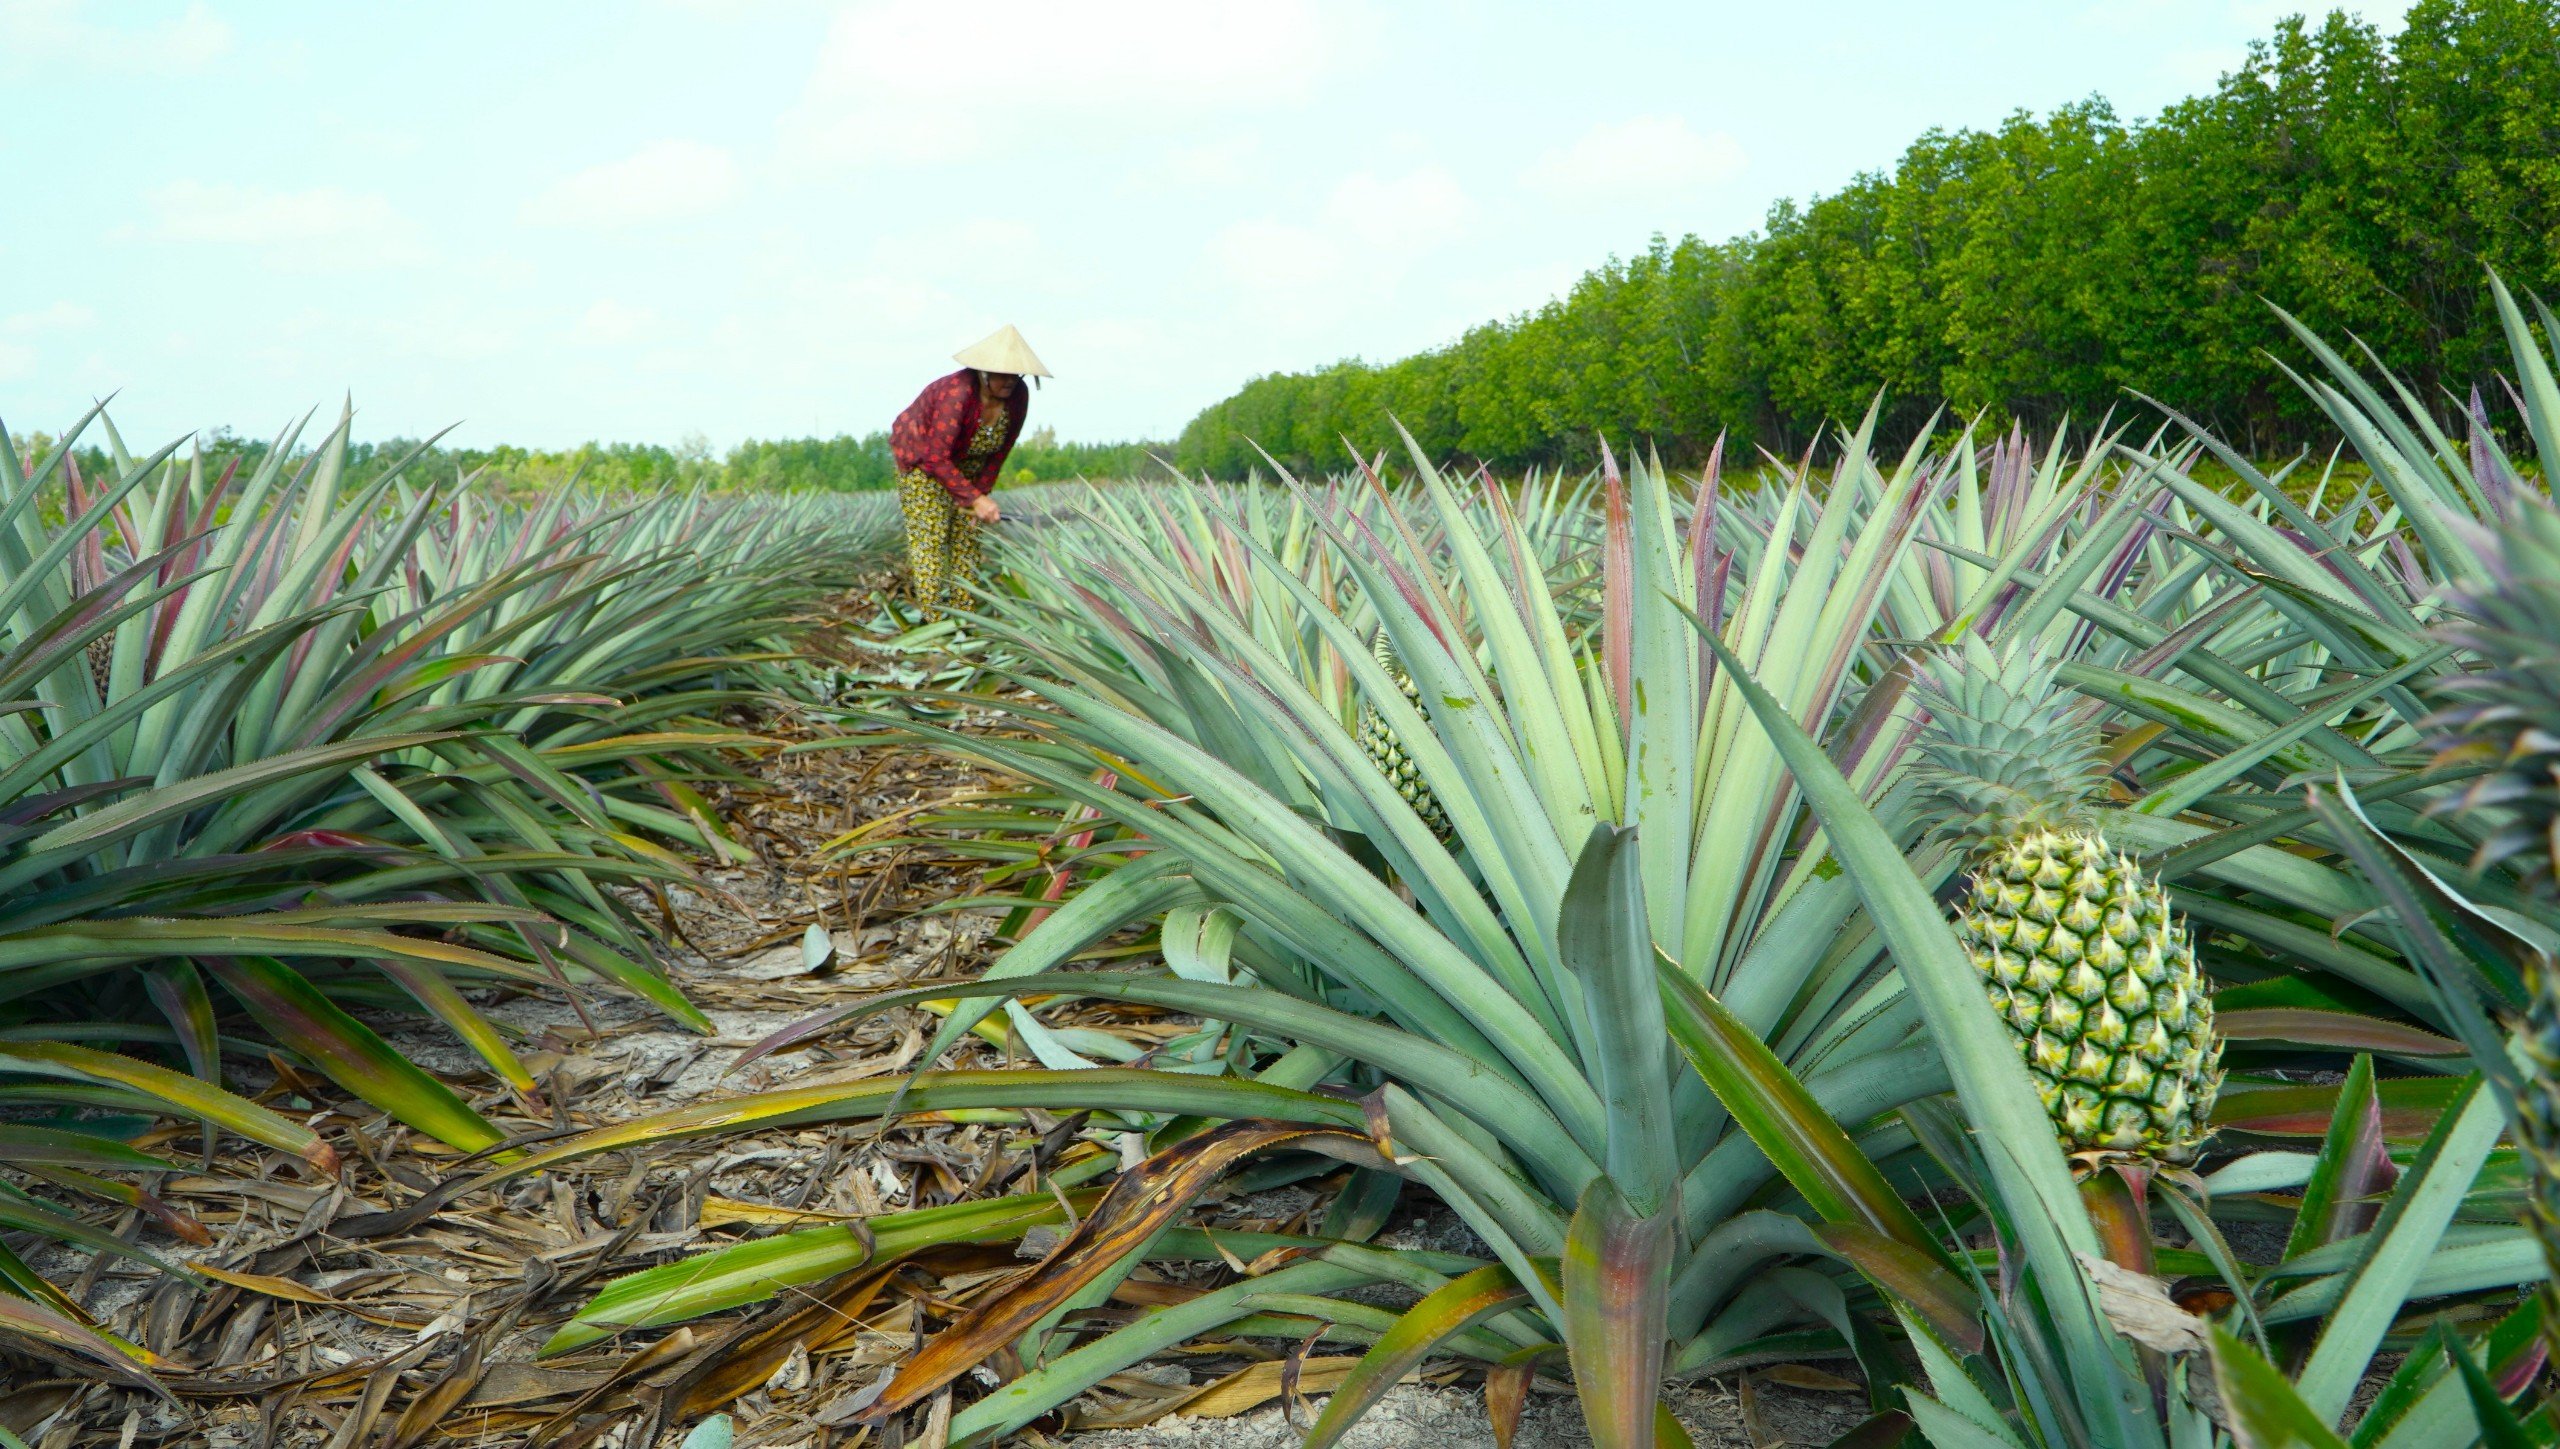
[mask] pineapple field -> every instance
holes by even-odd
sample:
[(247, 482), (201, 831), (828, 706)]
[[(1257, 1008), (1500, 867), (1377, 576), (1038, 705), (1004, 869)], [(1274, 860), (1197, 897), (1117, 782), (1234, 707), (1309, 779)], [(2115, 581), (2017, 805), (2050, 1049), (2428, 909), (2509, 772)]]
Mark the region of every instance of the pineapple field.
[(350, 474), (348, 427), (288, 430), (248, 468), (129, 447), (102, 415), (37, 448), (0, 431), (0, 985), (0, 1445), (864, 1446), (1465, 1443), (2099, 1449), (2549, 1445), (2560, 1216), (2560, 544), (2560, 318), (2492, 279), (2511, 388), (2448, 403), (2297, 326), (2284, 366), (2337, 445), (2270, 466), (2164, 408), (2038, 437), (1939, 420), (1889, 449), (1872, 414), (1805, 455), (1502, 478), (1384, 456), (1341, 474), (1017, 487), (967, 606), (927, 624), (899, 601), (889, 495), (504, 487), (430, 455)]

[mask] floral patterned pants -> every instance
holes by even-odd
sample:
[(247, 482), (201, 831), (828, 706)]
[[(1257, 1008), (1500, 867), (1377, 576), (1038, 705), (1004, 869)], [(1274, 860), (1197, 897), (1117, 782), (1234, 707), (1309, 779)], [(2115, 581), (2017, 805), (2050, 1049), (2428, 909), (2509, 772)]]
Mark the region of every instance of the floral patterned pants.
[(962, 598), (960, 583), (978, 573), (981, 553), (980, 524), (953, 499), (947, 488), (920, 470), (910, 470), (899, 481), (910, 574), (910, 595), (926, 620), (939, 619), (944, 600)]

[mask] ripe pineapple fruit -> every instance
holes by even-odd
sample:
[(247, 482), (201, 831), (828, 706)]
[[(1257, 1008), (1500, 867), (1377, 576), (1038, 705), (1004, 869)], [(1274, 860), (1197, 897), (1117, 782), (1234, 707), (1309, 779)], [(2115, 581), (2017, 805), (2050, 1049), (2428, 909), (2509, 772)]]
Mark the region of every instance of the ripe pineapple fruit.
[[(1400, 739), (1378, 711), (1364, 703), (1361, 710), (1358, 737), (1363, 750), (1395, 786), (1400, 796), (1412, 807), (1435, 836), (1446, 838), (1453, 829), (1432, 791), (1408, 755)], [(1421, 694), (1395, 656), (1383, 626), (1372, 635), (1372, 655), (1388, 673), (1409, 704), (1422, 709)]]
[[(2457, 702), (2433, 718), (2452, 732), (2451, 747), (2438, 763), (2486, 761), (2498, 767), (2437, 808), (2479, 819), (2492, 827), (2480, 851), (2482, 863), (2509, 862), (2526, 889), (2547, 900), (2560, 898), (2560, 513), (2536, 501), (2521, 502), (2488, 555), (2492, 578), (2462, 601), (2463, 620), (2445, 629), (2445, 638), (2472, 653), (2481, 666), (2446, 682), (2443, 690)], [(2531, 1203), (2546, 1257), (2560, 1276), (2560, 974), (2545, 960), (2526, 962), (2527, 1003), (2522, 1033), (2530, 1064), (2518, 1101), (2517, 1135), (2536, 1166)]]
[(1924, 810), (1939, 815), (1938, 833), (1961, 848), (1972, 869), (1956, 919), (1958, 934), (2014, 1038), (2069, 1152), (2102, 1158), (2147, 1158), (2175, 1166), (2191, 1162), (2204, 1140), (2222, 1076), (2213, 1009), (2186, 930), (2171, 914), (2167, 892), (2128, 856), (2112, 850), (2086, 814), (2106, 774), (2095, 729), (2072, 722), (2052, 664), (2030, 654), (1997, 655), (1980, 638), (1967, 636), (1962, 652), (1937, 658), (1914, 684), (1914, 700), (1929, 712), (1912, 770)]

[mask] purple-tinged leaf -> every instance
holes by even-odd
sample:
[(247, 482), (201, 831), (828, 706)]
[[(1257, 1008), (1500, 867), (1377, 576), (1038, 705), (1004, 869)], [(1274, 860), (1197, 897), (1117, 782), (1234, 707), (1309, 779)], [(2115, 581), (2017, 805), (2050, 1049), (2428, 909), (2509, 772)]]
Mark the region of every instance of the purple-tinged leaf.
[(1587, 1185), (1570, 1224), (1560, 1269), (1567, 1347), (1586, 1425), (1596, 1449), (1653, 1449), (1667, 1331), (1668, 1281), (1677, 1232), (1676, 1213), (1639, 1218), (1605, 1175)]
[(2227, 1040), (2258, 1041), (2383, 1053), (2402, 1056), (2445, 1057), (2461, 1055), (2466, 1049), (2458, 1042), (2415, 1026), (2343, 1011), (2288, 1007), (2241, 1008), (2216, 1014), (2217, 1033)]
[(414, 1065), (371, 1030), (331, 1002), (303, 977), (272, 957), (203, 957), (208, 968), (271, 1036), (299, 1053), (349, 1092), (415, 1128), (466, 1152), (496, 1146), (504, 1136), (444, 1085)]
[(2283, 1256), (2287, 1259), (2370, 1230), (2380, 1213), (2378, 1200), (2397, 1180), (2399, 1173), (2389, 1157), (2380, 1098), (2376, 1091), (2372, 1058), (2359, 1054), (2339, 1090), (2336, 1107), (2317, 1162), (2304, 1190)]

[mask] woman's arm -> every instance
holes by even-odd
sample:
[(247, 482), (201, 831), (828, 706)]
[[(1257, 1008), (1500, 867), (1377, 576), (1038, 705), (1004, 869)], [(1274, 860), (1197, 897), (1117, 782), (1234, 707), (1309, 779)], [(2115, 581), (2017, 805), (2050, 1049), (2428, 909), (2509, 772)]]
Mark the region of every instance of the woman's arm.
[(965, 441), (961, 436), (968, 390), (947, 377), (928, 387), (896, 421), (892, 431), (893, 457), (902, 469), (920, 470), (937, 481), (963, 506), (973, 503), (986, 489), (961, 471), (954, 459)]

